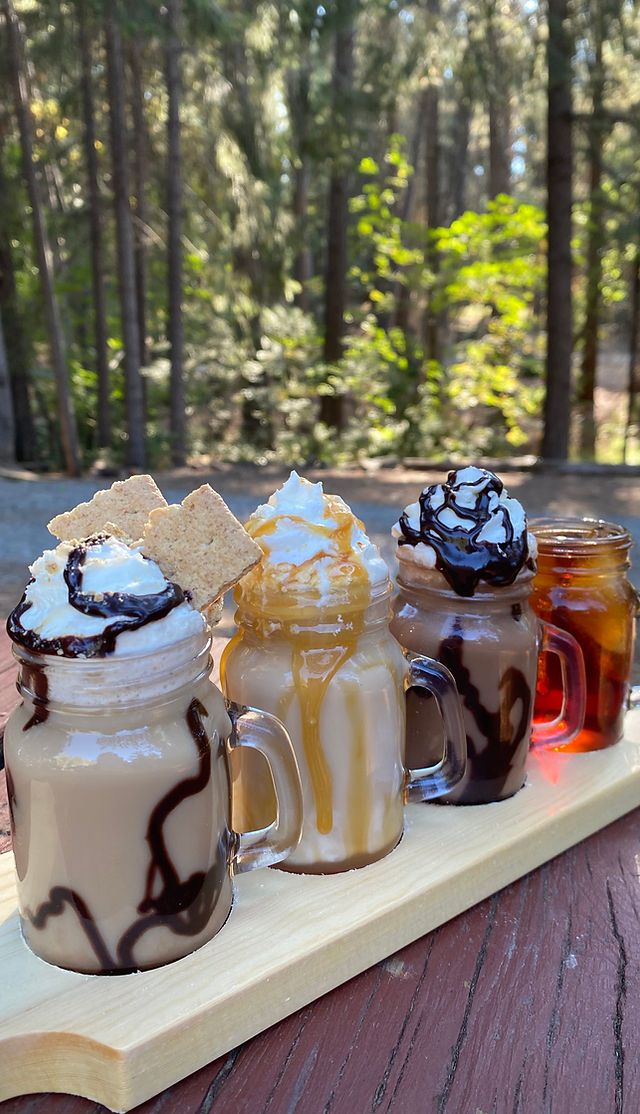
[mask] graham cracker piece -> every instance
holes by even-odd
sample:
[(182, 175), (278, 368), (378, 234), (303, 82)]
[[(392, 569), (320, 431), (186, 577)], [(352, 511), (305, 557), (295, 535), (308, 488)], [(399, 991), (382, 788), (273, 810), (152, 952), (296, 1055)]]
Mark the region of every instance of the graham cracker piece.
[(262, 558), (262, 551), (231, 512), (219, 494), (206, 483), (188, 495), (181, 505), (172, 505), (154, 509), (151, 513), (143, 534), (143, 552), (157, 562), (165, 576), (191, 592), (194, 606), (201, 610), (207, 608)]
[(49, 531), (61, 541), (84, 539), (96, 534), (106, 532), (107, 525), (118, 528), (124, 537), (136, 540), (141, 538), (150, 513), (155, 508), (167, 507), (166, 501), (150, 475), (136, 475), (124, 481), (117, 481), (109, 489), (97, 491), (91, 500), (53, 518), (48, 524)]
[(133, 545), (136, 539), (134, 539), (125, 533), (120, 526), (109, 521), (106, 521), (100, 532), (110, 537), (116, 538), (128, 545)]

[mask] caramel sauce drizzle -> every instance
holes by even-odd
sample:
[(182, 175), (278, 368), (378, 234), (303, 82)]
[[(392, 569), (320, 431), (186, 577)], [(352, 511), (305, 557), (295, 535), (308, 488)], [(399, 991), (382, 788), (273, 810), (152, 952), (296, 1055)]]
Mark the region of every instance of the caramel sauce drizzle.
[(366, 775), (366, 750), (365, 725), (360, 713), (360, 698), (357, 686), (350, 685), (346, 691), (346, 701), (349, 720), (354, 732), (354, 737), (351, 755), (350, 770), (349, 802), (350, 808), (349, 824), (351, 848), (355, 851), (365, 852), (368, 847), (368, 837), (371, 820), (370, 797), (368, 792), (369, 784)]
[[(300, 584), (313, 583), (312, 571), (315, 563), (323, 557), (330, 558), (334, 567), (332, 578), (342, 585), (347, 585), (362, 605), (340, 616), (340, 630), (331, 633), (299, 629), (298, 621), (317, 625), (321, 618), (321, 606), (309, 603), (293, 622), (286, 624), (287, 637), (292, 647), (292, 673), (294, 689), (300, 708), (302, 745), (309, 773), (315, 809), (317, 832), (322, 835), (328, 834), (334, 826), (333, 780), (330, 767), (322, 745), (320, 726), (322, 707), (330, 683), (355, 651), (364, 627), (364, 613), (370, 598), (369, 577), (359, 554), (354, 550), (351, 538), (354, 525), (362, 527), (362, 523), (328, 495), (324, 506), (327, 523), (310, 523), (294, 514), (280, 515), (257, 525), (247, 524), (247, 529), (255, 540), (261, 539), (263, 550), (268, 558), (270, 551), (264, 540), (275, 533), (280, 518), (300, 523), (305, 530), (326, 538), (332, 547), (296, 567), (295, 578)], [(240, 601), (257, 599), (266, 592), (276, 614), (278, 596), (287, 595), (281, 579), (270, 575), (268, 565), (263, 565), (245, 579), (238, 595)], [(354, 826), (355, 852), (366, 849), (366, 833), (370, 820), (365, 811)], [(243, 637), (240, 633), (228, 645), (221, 664), (223, 682), (226, 663), (232, 650), (238, 646)], [(354, 707), (353, 723), (357, 732), (362, 730)], [(363, 744), (358, 736), (356, 750), (363, 753)], [(362, 756), (357, 760), (362, 767)], [(364, 795), (359, 791), (358, 800)]]

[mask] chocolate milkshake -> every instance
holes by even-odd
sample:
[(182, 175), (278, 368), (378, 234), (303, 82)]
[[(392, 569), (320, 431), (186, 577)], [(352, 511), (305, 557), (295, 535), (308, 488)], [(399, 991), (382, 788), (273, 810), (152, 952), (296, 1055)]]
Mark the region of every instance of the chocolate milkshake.
[[(300, 838), (301, 802), (299, 780), (289, 740), (280, 724), (262, 723), (271, 737), (264, 747), (275, 774), (282, 822), (259, 847), (232, 828), (229, 752), (243, 742), (242, 710), (228, 705), (210, 680), (210, 632), (204, 616), (194, 604), (193, 595), (206, 604), (196, 570), (180, 584), (168, 579), (156, 561), (123, 537), (101, 533), (79, 542), (66, 540), (44, 554), (31, 566), (32, 578), (7, 624), (19, 665), (18, 687), (23, 699), (6, 726), (5, 751), (21, 922), (25, 940), (39, 956), (60, 966), (89, 973), (113, 974), (154, 967), (184, 956), (211, 938), (223, 926), (232, 905), (232, 873), (279, 859)], [(231, 548), (236, 528), (206, 493), (174, 516), (189, 521), (192, 553), (197, 551), (202, 516), (214, 508), (219, 530), (226, 525)], [(246, 547), (244, 561), (255, 561), (254, 551)], [(167, 532), (161, 517), (155, 530)]]
[[(509, 497), (499, 478), (483, 469), (469, 467), (450, 473), (446, 482), (425, 488), (417, 502), (407, 507), (392, 532), (397, 541), (399, 594), (391, 629), (403, 649), (434, 656), (452, 672), (463, 701), (468, 753), (467, 771), (461, 782), (444, 799), (452, 803), (483, 803), (507, 798), (522, 788), (530, 742), (538, 657), (542, 648), (562, 656), (569, 681), (562, 721), (542, 728), (538, 735), (548, 745), (561, 745), (579, 731), (584, 703), (583, 672), (580, 652), (575, 641), (550, 627), (542, 628), (529, 604), (536, 554), (535, 540), (527, 529), (525, 513), (519, 501)], [(408, 753), (437, 731), (432, 709), (424, 697), (408, 692)]]
[[(445, 672), (427, 664), (415, 668), (415, 684), (440, 685), (442, 711), (447, 723), (447, 747), (441, 742), (438, 761), (446, 751), (442, 769), (404, 771), (404, 682), (408, 664), (389, 630), (391, 588), (386, 564), (345, 502), (293, 473), (285, 485), (251, 516), (246, 528), (263, 549), (263, 560), (236, 590), (238, 633), (228, 646), (221, 661), (222, 688), (232, 699), (262, 707), (281, 717), (291, 735), (301, 772), (305, 805), (302, 841), (281, 868), (304, 872), (327, 873), (365, 866), (391, 851), (402, 835), (404, 791), (424, 799), (446, 790), (460, 776), (465, 742), (456, 692)], [(274, 813), (265, 771), (247, 754), (240, 778), (242, 804), (253, 824), (265, 823)]]

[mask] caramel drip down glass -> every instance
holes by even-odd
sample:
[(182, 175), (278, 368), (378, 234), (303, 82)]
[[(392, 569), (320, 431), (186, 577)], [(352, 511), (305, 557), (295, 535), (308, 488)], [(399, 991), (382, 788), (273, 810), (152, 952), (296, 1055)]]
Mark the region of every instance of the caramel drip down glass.
[[(301, 772), (304, 798), (303, 836), (297, 848), (280, 867), (292, 872), (333, 873), (367, 865), (392, 851), (402, 835), (404, 798), (426, 800), (452, 789), (464, 772), (465, 746), (461, 712), (454, 683), (446, 668), (420, 657), (408, 662), (389, 631), (391, 584), (387, 581), (372, 589), (364, 576), (358, 582), (335, 588), (329, 600), (287, 588), (286, 593), (263, 593), (259, 580), (253, 592), (246, 581), (236, 589), (238, 632), (228, 645), (221, 661), (221, 684), (228, 697), (266, 709), (281, 718), (291, 736)], [(444, 726), (445, 744), (432, 767), (406, 770), (404, 758), (405, 714), (404, 689), (408, 683), (434, 694)], [(247, 754), (235, 772), (243, 824), (261, 826), (274, 816), (272, 789), (261, 763)]]

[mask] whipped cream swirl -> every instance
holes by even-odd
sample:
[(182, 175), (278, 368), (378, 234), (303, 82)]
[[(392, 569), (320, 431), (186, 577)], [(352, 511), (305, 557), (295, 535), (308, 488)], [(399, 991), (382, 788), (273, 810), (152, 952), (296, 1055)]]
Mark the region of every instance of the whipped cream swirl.
[(518, 500), (509, 497), (501, 480), (491, 472), (472, 466), (449, 473), (446, 483), (432, 485), (424, 489), (417, 502), (407, 506), (392, 531), (398, 542), (398, 555), (404, 558), (410, 554), (415, 562), (429, 568), (438, 569), (459, 596), (472, 597), (481, 579), (495, 587), (507, 586), (513, 583), (524, 568), (535, 570), (535, 539), (528, 532), (525, 512)]
[(262, 595), (284, 589), (310, 592), (317, 601), (329, 600), (335, 592), (356, 584), (371, 587), (388, 582), (388, 569), (377, 548), (366, 535), (363, 524), (339, 496), (324, 494), (322, 482), (311, 483), (293, 471), (284, 485), (253, 513), (246, 524), (246, 529), (263, 550), (263, 561), (245, 577), (240, 590), (242, 594), (258, 592)]
[(32, 577), (21, 600), (7, 621), (8, 633), (14, 641), (35, 652), (66, 657), (96, 657), (145, 653), (183, 640), (206, 629), (205, 619), (191, 604), (178, 586), (167, 580), (157, 564), (144, 556), (140, 550), (114, 537), (100, 536), (83, 543), (61, 542), (55, 549), (47, 550), (30, 567)]

